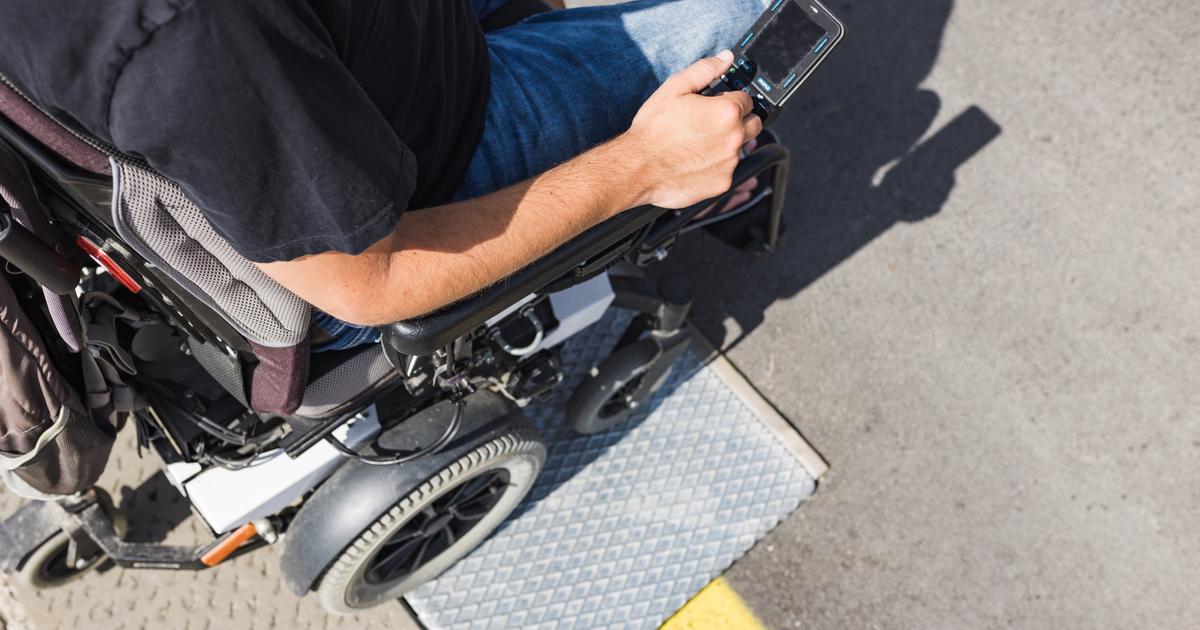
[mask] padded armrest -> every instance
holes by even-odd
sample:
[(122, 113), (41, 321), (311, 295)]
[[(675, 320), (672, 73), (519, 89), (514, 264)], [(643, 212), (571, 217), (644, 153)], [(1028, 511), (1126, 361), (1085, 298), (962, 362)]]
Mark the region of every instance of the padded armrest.
[[(670, 211), (653, 206), (641, 206), (621, 213), (603, 223), (593, 227), (546, 256), (532, 263), (506, 279), (472, 296), (432, 314), (383, 326), (383, 340), (402, 355), (423, 356), (443, 347), (525, 297), (540, 290), (602, 254), (625, 239), (629, 238)], [(767, 145), (744, 159), (734, 172), (733, 188), (788, 159), (786, 149), (778, 145)], [(728, 197), (728, 192), (719, 197), (701, 202), (679, 214), (686, 214)]]

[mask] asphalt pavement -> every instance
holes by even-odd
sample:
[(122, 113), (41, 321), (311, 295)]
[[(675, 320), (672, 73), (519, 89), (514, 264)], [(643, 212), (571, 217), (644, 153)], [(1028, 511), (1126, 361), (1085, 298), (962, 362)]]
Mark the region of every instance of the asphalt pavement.
[(804, 88), (779, 126), (794, 154), (787, 242), (773, 259), (744, 258), (705, 238), (684, 243), (667, 265), (674, 270), (704, 269), (706, 278), (695, 316), (710, 337), (724, 341), (732, 359), (826, 456), (832, 466), (815, 498), (731, 570), (730, 581), (769, 626), (819, 628), (1200, 628), (1200, 621), (1200, 219), (1200, 3), (1184, 0), (1077, 2), (946, 0), (879, 2), (829, 1), (847, 23), (848, 38)]

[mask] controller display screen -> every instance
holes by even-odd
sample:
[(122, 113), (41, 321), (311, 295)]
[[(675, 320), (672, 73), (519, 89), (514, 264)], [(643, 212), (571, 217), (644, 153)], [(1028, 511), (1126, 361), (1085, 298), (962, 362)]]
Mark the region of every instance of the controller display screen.
[(760, 75), (773, 84), (778, 86), (783, 83), (806, 56), (826, 34), (825, 29), (814, 21), (808, 14), (807, 5), (790, 0), (786, 0), (773, 20), (771, 20), (744, 54), (756, 63)]

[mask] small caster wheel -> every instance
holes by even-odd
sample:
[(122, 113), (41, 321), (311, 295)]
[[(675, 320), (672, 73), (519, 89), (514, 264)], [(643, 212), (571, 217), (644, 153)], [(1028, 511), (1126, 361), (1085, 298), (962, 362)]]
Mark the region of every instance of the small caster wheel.
[[(82, 577), (99, 565), (106, 557), (104, 553), (98, 549), (88, 558), (76, 558), (72, 564), (67, 561), (72, 555), (69, 548), (75, 543), (67, 533), (60, 531), (50, 538), (27, 556), (14, 576), (14, 580), (18, 585), (31, 590), (41, 590), (55, 588), (68, 584)], [(109, 517), (117, 534), (122, 537), (127, 529), (127, 522), (123, 513), (115, 507), (110, 496), (102, 490), (97, 489), (97, 497), (104, 511)]]
[(642, 339), (619, 349), (603, 361), (573, 393), (567, 407), (567, 419), (573, 430), (583, 436), (607, 431), (623, 423), (632, 413), (646, 404), (665, 381), (677, 353), (665, 353), (652, 339)]

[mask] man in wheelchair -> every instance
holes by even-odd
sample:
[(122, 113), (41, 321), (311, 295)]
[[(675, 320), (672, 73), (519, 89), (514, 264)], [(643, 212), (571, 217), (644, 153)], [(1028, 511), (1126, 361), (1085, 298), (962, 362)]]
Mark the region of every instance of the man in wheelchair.
[[(0, 567), (38, 589), (63, 583), (108, 556), (121, 567), (199, 570), (287, 534), (282, 577), (297, 595), (316, 590), (328, 611), (345, 613), (387, 601), (436, 576), (494, 531), (530, 490), (548, 453), (519, 408), (546, 396), (564, 377), (553, 347), (597, 320), (614, 304), (637, 312), (614, 352), (573, 392), (565, 413), (573, 429), (588, 434), (616, 426), (650, 398), (687, 342), (688, 292), (675, 285), (605, 274), (615, 261), (653, 262), (696, 217), (771, 199), (767, 244), (777, 237), (788, 155), (780, 146), (752, 150), (763, 125), (744, 91), (700, 95), (732, 62), (728, 46), (773, 0), (648, 0), (558, 11), (530, 10), (538, 0), (117, 0), (11, 0), (0, 4), (0, 256), (0, 374), (21, 371), (4, 349), (36, 349), (42, 370), (7, 391), (45, 392), (42, 417), (0, 417), (0, 476), (12, 487), (61, 499), (59, 512), (31, 503), (0, 526)], [(121, 541), (119, 511), (94, 488), (122, 422), (129, 419), (216, 539), (197, 549)], [(773, 196), (753, 176), (771, 168)], [(27, 429), (32, 439), (2, 441)]]
[(500, 0), (422, 0), (411, 2), (186, 2), (151, 0), (105, 3), (60, 0), (7, 3), (0, 13), (6, 39), (0, 70), (37, 102), (179, 183), (225, 239), (278, 282), (320, 309), (318, 350), (344, 348), (379, 337), (372, 327), (422, 315), (490, 286), (589, 227), (642, 203), (679, 209), (726, 191), (740, 148), (762, 130), (747, 95), (737, 92), (708, 99), (695, 95), (728, 68), (731, 57), (713, 57), (761, 13), (768, 0), (653, 0), (545, 13), (485, 35), (479, 23), (507, 3)]

